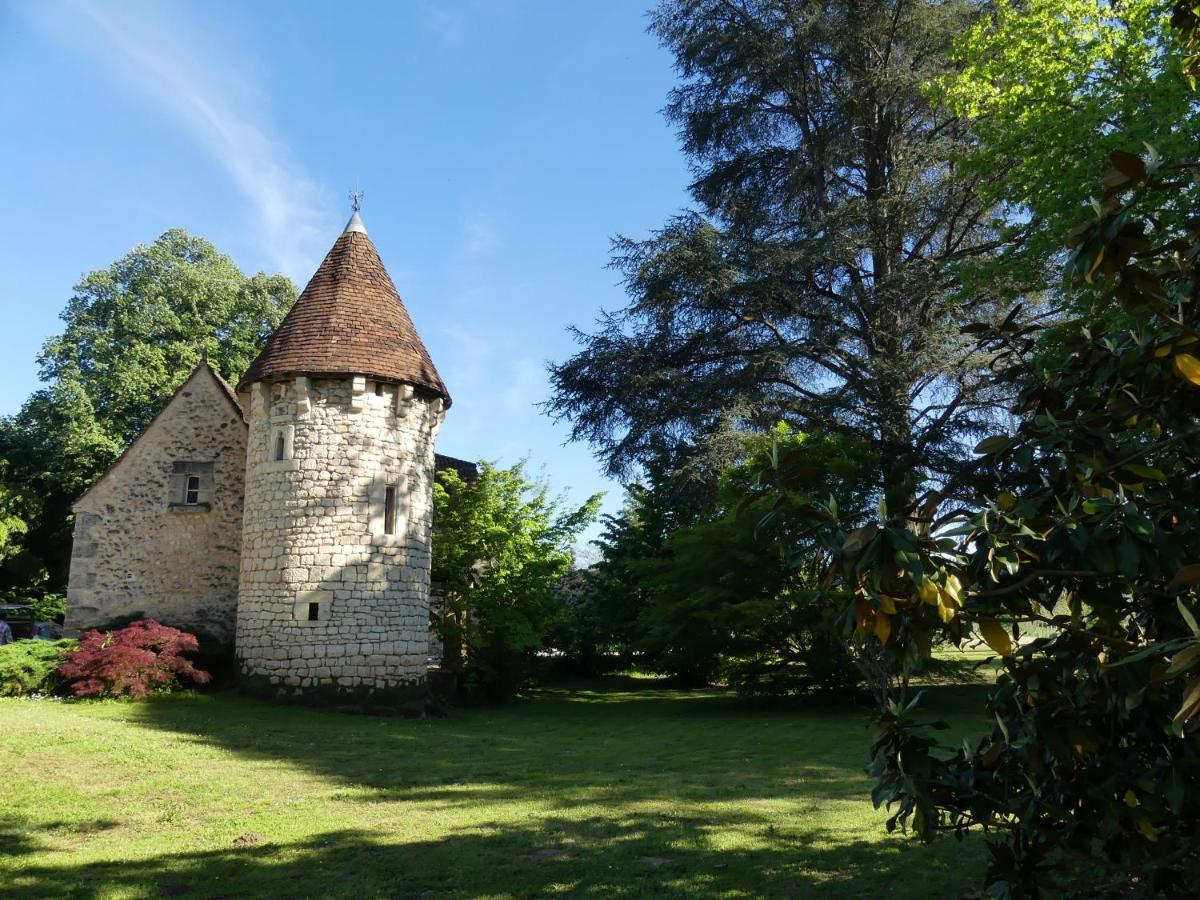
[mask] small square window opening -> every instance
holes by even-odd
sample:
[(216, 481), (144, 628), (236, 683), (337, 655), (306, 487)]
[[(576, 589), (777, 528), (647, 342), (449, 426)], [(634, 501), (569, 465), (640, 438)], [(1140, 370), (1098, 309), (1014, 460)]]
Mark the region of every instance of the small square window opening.
[(384, 392), (383, 387), (384, 387), (382, 382), (376, 381), (374, 387), (376, 396), (383, 396)]
[(307, 615), (308, 621), (319, 621), (319, 602), (309, 602), (308, 605)]
[(184, 505), (194, 506), (199, 504), (200, 482), (200, 477), (197, 475), (187, 475), (184, 499)]

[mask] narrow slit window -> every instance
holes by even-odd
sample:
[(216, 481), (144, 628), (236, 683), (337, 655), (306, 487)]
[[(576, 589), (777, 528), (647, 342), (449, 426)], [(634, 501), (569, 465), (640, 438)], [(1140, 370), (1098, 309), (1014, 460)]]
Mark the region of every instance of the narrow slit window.
[(194, 506), (199, 504), (200, 484), (200, 477), (197, 475), (187, 475), (186, 482), (184, 500), (184, 505)]
[(395, 534), (396, 530), (396, 518), (397, 490), (395, 485), (387, 485), (385, 492), (384, 525), (384, 530), (385, 534)]
[(374, 387), (375, 395), (380, 397), (384, 395), (383, 387), (384, 387), (382, 382), (376, 381)]
[(309, 602), (308, 605), (307, 615), (308, 621), (319, 621), (319, 602)]
[(284, 458), (285, 452), (285, 437), (281, 430), (276, 436), (274, 455), (274, 459), (281, 462)]

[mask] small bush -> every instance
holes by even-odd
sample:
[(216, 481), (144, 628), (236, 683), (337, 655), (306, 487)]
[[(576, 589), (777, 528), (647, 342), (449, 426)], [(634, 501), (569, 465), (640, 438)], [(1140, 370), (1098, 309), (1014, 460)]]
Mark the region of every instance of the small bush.
[(20, 640), (0, 647), (0, 696), (19, 696), (37, 693), (52, 693), (61, 682), (56, 670), (62, 664), (64, 656), (76, 647), (75, 640), (63, 640), (52, 642), (37, 640)]
[(66, 602), (66, 594), (51, 592), (38, 588), (0, 590), (0, 604), (19, 604), (33, 606), (38, 621), (60, 621), (65, 612)]
[(106, 632), (94, 630), (85, 632), (79, 640), (77, 649), (59, 668), (58, 672), (73, 695), (77, 697), (129, 697), (140, 700), (153, 692), (169, 690), (178, 685), (179, 678), (188, 678), (199, 684), (209, 682), (210, 675), (196, 666), (182, 654), (198, 650), (198, 642), (194, 635), (148, 620), (140, 620), (120, 629)]

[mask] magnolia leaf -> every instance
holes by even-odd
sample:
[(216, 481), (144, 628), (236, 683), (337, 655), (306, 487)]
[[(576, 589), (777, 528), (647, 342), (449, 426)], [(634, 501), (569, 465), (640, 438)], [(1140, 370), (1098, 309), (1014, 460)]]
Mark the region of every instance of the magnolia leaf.
[(931, 605), (936, 605), (938, 601), (939, 593), (936, 583), (930, 579), (926, 578), (920, 581), (917, 586), (918, 595), (922, 602)]
[(961, 607), (962, 603), (961, 601), (962, 587), (961, 583), (958, 577), (952, 573), (946, 576), (944, 591), (950, 595), (956, 606)]
[(1200, 678), (1194, 678), (1187, 686), (1182, 704), (1173, 721), (1178, 724), (1186, 722), (1195, 716), (1200, 709)]
[(1133, 183), (1133, 179), (1118, 169), (1113, 168), (1107, 171), (1101, 178), (1102, 183), (1107, 187), (1115, 190), (1124, 187)]
[(1015, 506), (1016, 502), (1015, 496), (1012, 492), (1006, 491), (1001, 491), (997, 497), (997, 502), (1002, 511), (1008, 512)]
[(1183, 586), (1190, 586), (1200, 581), (1200, 563), (1196, 563), (1183, 566), (1177, 571), (1167, 586), (1173, 588)]
[(996, 435), (984, 439), (978, 443), (974, 449), (974, 453), (982, 455), (989, 455), (1003, 452), (1013, 445), (1013, 438), (1003, 435)]
[(882, 644), (886, 645), (890, 638), (892, 631), (891, 615), (881, 612), (876, 614), (874, 622), (874, 632), (876, 636)]
[(1004, 657), (1013, 656), (1013, 646), (1009, 634), (1001, 624), (995, 620), (984, 620), (979, 623), (979, 630), (983, 639), (993, 651)]
[(871, 523), (851, 532), (842, 546), (843, 555), (854, 557), (861, 553), (865, 548), (875, 537), (879, 530), (877, 524)]
[(1179, 353), (1174, 358), (1174, 365), (1179, 375), (1191, 383), (1196, 385), (1200, 385), (1200, 360), (1190, 354), (1184, 353)]
[(1177, 605), (1182, 617), (1195, 637), (1200, 637), (1200, 627), (1191, 612), (1183, 602), (1181, 597), (1177, 601)]
[(939, 588), (939, 603), (952, 609), (959, 609), (962, 605), (960, 599), (956, 594), (945, 588)]
[(1191, 667), (1191, 665), (1200, 655), (1200, 644), (1193, 644), (1180, 652), (1173, 657), (1167, 670), (1164, 676), (1165, 679), (1170, 679)]
[(943, 623), (948, 624), (954, 619), (957, 613), (957, 607), (948, 603), (944, 602), (945, 594), (939, 594), (938, 613)]
[(1159, 469), (1139, 464), (1133, 463), (1123, 466), (1125, 470), (1141, 478), (1156, 481), (1165, 481), (1167, 478), (1166, 474)]

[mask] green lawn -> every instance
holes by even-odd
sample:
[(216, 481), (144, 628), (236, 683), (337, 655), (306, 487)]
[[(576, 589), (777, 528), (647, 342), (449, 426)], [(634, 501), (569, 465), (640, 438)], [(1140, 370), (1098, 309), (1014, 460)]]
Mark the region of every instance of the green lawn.
[[(662, 689), (652, 680), (616, 680), (543, 691), (536, 698), (500, 708), (456, 710), (446, 719), (403, 720), (274, 707), (230, 694), (178, 695), (138, 704), (0, 700), (0, 754), (7, 764), (0, 814), (0, 895), (7, 897), (382, 897), (637, 896), (951, 898), (978, 886), (982, 845), (948, 840), (928, 849), (883, 832), (884, 812), (871, 809), (864, 767), (871, 714), (865, 709), (745, 709), (720, 691), (680, 692)], [(980, 686), (942, 685), (929, 688), (933, 707), (969, 732), (980, 724)]]

